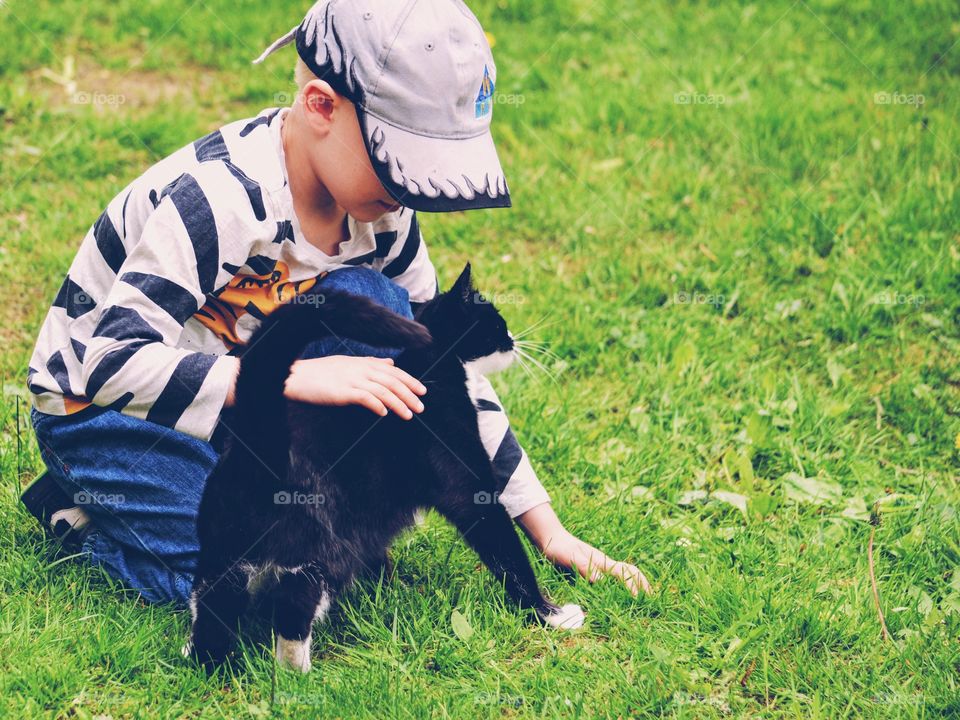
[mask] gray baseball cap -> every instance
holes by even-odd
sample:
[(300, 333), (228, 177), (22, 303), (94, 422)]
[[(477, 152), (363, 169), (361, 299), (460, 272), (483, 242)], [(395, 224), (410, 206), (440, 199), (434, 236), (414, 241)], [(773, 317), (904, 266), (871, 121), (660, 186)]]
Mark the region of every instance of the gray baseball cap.
[(254, 62), (259, 63), (276, 50), (292, 42), (307, 67), (355, 105), (364, 141), (374, 169), (389, 194), (400, 204), (418, 211), (446, 211), (511, 206), (508, 189), (490, 132), (496, 71), (488, 41), (478, 21), (462, 1), (446, 0), (320, 0), (312, 6), (302, 22), (269, 46)]

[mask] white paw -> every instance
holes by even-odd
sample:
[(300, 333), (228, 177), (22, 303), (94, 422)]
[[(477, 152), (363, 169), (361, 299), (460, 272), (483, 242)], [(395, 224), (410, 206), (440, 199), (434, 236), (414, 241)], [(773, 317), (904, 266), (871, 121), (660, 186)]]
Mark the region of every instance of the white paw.
[(183, 657), (189, 659), (192, 657), (192, 653), (193, 649), (192, 641), (188, 639), (186, 643), (182, 647), (180, 651)]
[(277, 641), (276, 654), (277, 660), (280, 664), (303, 673), (308, 673), (311, 668), (311, 661), (310, 654), (311, 646), (310, 637), (303, 640), (289, 640), (280, 636)]
[(585, 621), (585, 615), (580, 606), (575, 604), (566, 604), (553, 613), (542, 617), (543, 621), (552, 627), (559, 629), (572, 630), (582, 627)]

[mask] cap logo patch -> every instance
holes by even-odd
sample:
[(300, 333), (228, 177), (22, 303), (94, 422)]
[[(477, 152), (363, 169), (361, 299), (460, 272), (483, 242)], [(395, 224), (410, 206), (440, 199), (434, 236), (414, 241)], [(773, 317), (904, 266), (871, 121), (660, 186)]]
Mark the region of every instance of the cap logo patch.
[(485, 64), (483, 78), (478, 95), (475, 102), (475, 117), (480, 118), (490, 113), (492, 109), (492, 100), (494, 92), (494, 84), (489, 74), (488, 68)]

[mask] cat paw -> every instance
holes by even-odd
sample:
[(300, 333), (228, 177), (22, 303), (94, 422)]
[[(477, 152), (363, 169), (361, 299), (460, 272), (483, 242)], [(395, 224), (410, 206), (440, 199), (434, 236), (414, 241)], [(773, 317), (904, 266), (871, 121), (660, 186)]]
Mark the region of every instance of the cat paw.
[(557, 629), (572, 630), (582, 627), (585, 621), (585, 614), (579, 605), (573, 604), (567, 604), (561, 607), (550, 607), (551, 612), (540, 614), (541, 619), (548, 625)]
[(230, 651), (229, 646), (224, 646), (217, 649), (213, 648), (209, 648), (202, 645), (198, 647), (194, 641), (194, 637), (190, 636), (180, 650), (181, 655), (187, 660), (201, 665), (208, 673), (212, 673), (218, 667), (227, 661)]
[(303, 673), (308, 673), (311, 669), (311, 659), (310, 655), (311, 645), (310, 639), (300, 640), (289, 640), (279, 635), (277, 643), (276, 654), (278, 663), (289, 668), (299, 671)]

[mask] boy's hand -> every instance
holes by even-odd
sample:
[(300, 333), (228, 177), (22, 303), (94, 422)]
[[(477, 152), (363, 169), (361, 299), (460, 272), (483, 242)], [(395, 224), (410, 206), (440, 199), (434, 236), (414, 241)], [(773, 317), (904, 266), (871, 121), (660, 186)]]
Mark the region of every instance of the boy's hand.
[(565, 530), (551, 538), (549, 544), (543, 548), (544, 555), (554, 563), (577, 571), (582, 576), (591, 582), (595, 582), (604, 574), (619, 578), (635, 598), (641, 589), (645, 594), (651, 594), (652, 590), (647, 578), (636, 566), (628, 563), (614, 560), (598, 549)]
[(516, 518), (543, 554), (556, 565), (574, 570), (591, 582), (595, 582), (604, 574), (610, 575), (622, 581), (632, 595), (637, 596), (640, 590), (649, 595), (653, 592), (647, 579), (639, 569), (631, 564), (614, 560), (598, 549), (573, 535), (564, 527), (555, 513), (550, 503), (544, 503), (534, 507)]
[(285, 383), (284, 396), (291, 400), (323, 405), (343, 406), (352, 404), (364, 407), (383, 417), (390, 411), (408, 420), (413, 418), (413, 414), (422, 412), (424, 407), (418, 396), (426, 394), (426, 387), (419, 381), (394, 365), (394, 361), (389, 358), (360, 357), (335, 355), (310, 359), (297, 360), (291, 367), (290, 373)]

